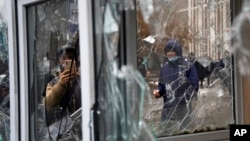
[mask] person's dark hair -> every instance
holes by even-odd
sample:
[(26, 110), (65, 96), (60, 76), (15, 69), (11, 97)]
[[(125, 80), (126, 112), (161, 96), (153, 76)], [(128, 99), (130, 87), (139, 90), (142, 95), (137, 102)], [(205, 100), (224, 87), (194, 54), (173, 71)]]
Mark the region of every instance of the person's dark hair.
[[(57, 59), (58, 63), (59, 61), (62, 57), (70, 58), (68, 59), (73, 59), (73, 57), (75, 61), (76, 59), (77, 61), (78, 55), (75, 51), (75, 48), (67, 44), (63, 46), (62, 47), (57, 53)], [(77, 56), (74, 56), (75, 55)]]

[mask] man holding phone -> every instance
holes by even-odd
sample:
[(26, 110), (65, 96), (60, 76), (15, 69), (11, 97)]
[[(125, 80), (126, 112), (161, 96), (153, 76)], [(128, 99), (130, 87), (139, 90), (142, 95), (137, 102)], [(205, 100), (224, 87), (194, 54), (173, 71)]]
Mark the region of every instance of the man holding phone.
[(60, 69), (58, 76), (52, 79), (47, 85), (46, 89), (46, 93), (44, 97), (43, 102), (45, 106), (46, 112), (49, 115), (46, 115), (47, 120), (47, 124), (49, 127), (51, 138), (56, 139), (61, 138), (61, 135), (65, 135), (65, 133), (72, 122), (70, 115), (77, 111), (81, 106), (80, 80), (80, 76), (77, 72), (79, 68), (78, 67), (76, 62), (78, 57), (76, 49), (68, 44), (65, 44), (57, 53), (57, 58), (59, 63)]
[(77, 70), (75, 61), (69, 60), (65, 60), (65, 63), (64, 70), (69, 70), (71, 73), (71, 75), (76, 75), (77, 74)]
[(46, 90), (46, 94), (43, 101), (44, 101), (47, 110), (50, 111), (58, 107), (64, 110), (67, 108), (70, 114), (71, 114), (81, 107), (80, 83), (80, 78), (78, 74), (77, 76), (77, 69), (78, 69), (75, 62), (77, 57), (77, 54), (74, 47), (72, 47), (67, 44), (63, 46), (61, 50), (59, 50), (57, 55), (58, 57), (59, 65), (61, 69), (58, 76), (51, 80), (48, 84)]
[[(56, 107), (61, 106), (65, 109), (65, 106), (69, 107), (70, 112), (74, 112), (76, 110), (80, 107), (80, 99), (76, 100), (74, 99), (76, 95), (77, 97), (75, 98), (80, 98), (80, 94), (76, 93), (80, 93), (80, 89), (73, 85), (79, 85), (80, 79), (79, 81), (79, 77), (77, 74), (77, 67), (75, 62), (75, 58), (77, 58), (77, 53), (75, 53), (75, 49), (74, 48), (67, 45), (66, 47), (64, 46), (58, 53), (58, 59), (61, 70), (61, 72), (59, 72), (59, 76), (56, 77), (49, 82), (46, 89), (46, 94), (44, 100), (47, 109), (50, 110)], [(70, 103), (73, 99), (74, 103)], [(68, 98), (64, 96), (69, 95)], [(68, 93), (73, 93), (71, 94), (66, 94)], [(66, 105), (64, 104), (67, 103)], [(72, 104), (74, 105), (69, 105)]]

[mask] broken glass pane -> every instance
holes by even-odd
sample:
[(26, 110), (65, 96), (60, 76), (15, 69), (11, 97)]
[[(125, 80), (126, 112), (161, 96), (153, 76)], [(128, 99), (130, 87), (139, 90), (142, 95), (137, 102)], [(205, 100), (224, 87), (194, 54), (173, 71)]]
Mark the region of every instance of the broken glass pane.
[(95, 1), (95, 14), (97, 21), (95, 24), (95, 29), (103, 29), (101, 30), (95, 30), (96, 38), (97, 39), (96, 54), (97, 70), (97, 94), (98, 112), (97, 110), (98, 118), (98, 125), (96, 138), (100, 138), (100, 140), (117, 141), (138, 141), (145, 140), (145, 141), (156, 140), (150, 128), (143, 119), (144, 104), (144, 100), (150, 102), (151, 98), (149, 92), (149, 88), (143, 76), (138, 71), (138, 70), (129, 65), (118, 64), (123, 55), (119, 56), (118, 52), (121, 47), (120, 43), (122, 39), (121, 24), (122, 14), (123, 10), (133, 10), (134, 5), (131, 5), (133, 1), (127, 0), (129, 1)]
[[(46, 1), (27, 6), (27, 21), (28, 41), (29, 85), (29, 105), (31, 140), (53, 140), (68, 141), (72, 140), (77, 141), (82, 139), (81, 131), (81, 111), (80, 78), (78, 70), (80, 69), (79, 55), (78, 28), (78, 0), (57, 0), (55, 1)], [(69, 80), (63, 80), (65, 75), (71, 73), (72, 78)]]
[[(151, 105), (145, 101), (144, 119), (146, 123), (152, 126), (158, 137), (170, 136), (228, 129), (230, 124), (235, 122), (233, 114), (233, 90), (232, 75), (233, 71), (231, 53), (230, 37), (229, 30), (231, 26), (230, 7), (230, 0), (224, 0), (220, 1), (214, 0), (161, 0), (153, 1), (137, 0), (137, 22), (138, 46), (137, 50), (138, 64), (138, 69), (145, 78), (150, 87), (150, 92), (153, 99)], [(176, 53), (178, 57), (172, 58), (166, 54), (172, 51)], [(178, 42), (170, 44), (166, 44), (173, 39)], [(195, 67), (197, 73), (190, 74)], [(182, 48), (182, 53), (176, 49), (174, 48)], [(199, 85), (194, 85), (197, 79)], [(246, 22), (249, 19), (244, 18)], [(172, 60), (176, 58), (177, 62)]]
[(247, 0), (243, 2), (245, 3), (244, 4), (241, 13), (236, 17), (233, 23), (233, 24), (232, 28), (227, 32), (231, 33), (232, 42), (232, 46), (230, 51), (236, 54), (238, 54), (239, 58), (237, 61), (236, 66), (239, 70), (242, 75), (249, 75), (250, 73), (249, 60), (250, 62), (250, 51), (248, 46), (249, 44), (249, 37), (250, 25), (249, 27), (250, 19), (250, 2)]

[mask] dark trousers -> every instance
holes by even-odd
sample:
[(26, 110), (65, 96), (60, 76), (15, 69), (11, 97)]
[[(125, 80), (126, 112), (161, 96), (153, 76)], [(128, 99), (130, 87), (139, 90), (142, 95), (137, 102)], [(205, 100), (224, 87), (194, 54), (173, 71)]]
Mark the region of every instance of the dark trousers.
[[(190, 108), (189, 104), (180, 104), (175, 107), (167, 107), (165, 106), (162, 111), (161, 122), (161, 126), (162, 124), (164, 128), (173, 128), (182, 130), (183, 129), (187, 128), (188, 124), (190, 124), (191, 119), (190, 116)], [(179, 124), (176, 124), (177, 123)]]

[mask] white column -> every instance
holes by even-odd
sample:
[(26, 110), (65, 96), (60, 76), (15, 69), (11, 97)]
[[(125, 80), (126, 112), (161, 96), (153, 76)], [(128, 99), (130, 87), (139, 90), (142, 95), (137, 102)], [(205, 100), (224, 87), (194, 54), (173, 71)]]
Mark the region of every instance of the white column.
[(95, 92), (94, 87), (94, 70), (93, 43), (93, 31), (92, 29), (93, 27), (91, 7), (91, 1), (89, 0), (79, 0), (78, 8), (79, 10), (79, 26), (80, 32), (79, 36), (80, 42), (80, 57), (81, 75), (81, 79), (82, 109), (82, 133), (83, 141), (90, 141), (90, 130), (89, 126), (90, 118), (90, 110), (94, 102), (94, 96)]
[(19, 106), (18, 101), (18, 74), (17, 69), (18, 71), (17, 62), (17, 49), (16, 30), (15, 10), (15, 0), (5, 0), (6, 4), (6, 8), (8, 16), (8, 41), (9, 62), (9, 83), (10, 89), (9, 87), (10, 101), (10, 141), (18, 141), (20, 136), (19, 133), (19, 127), (18, 108)]

